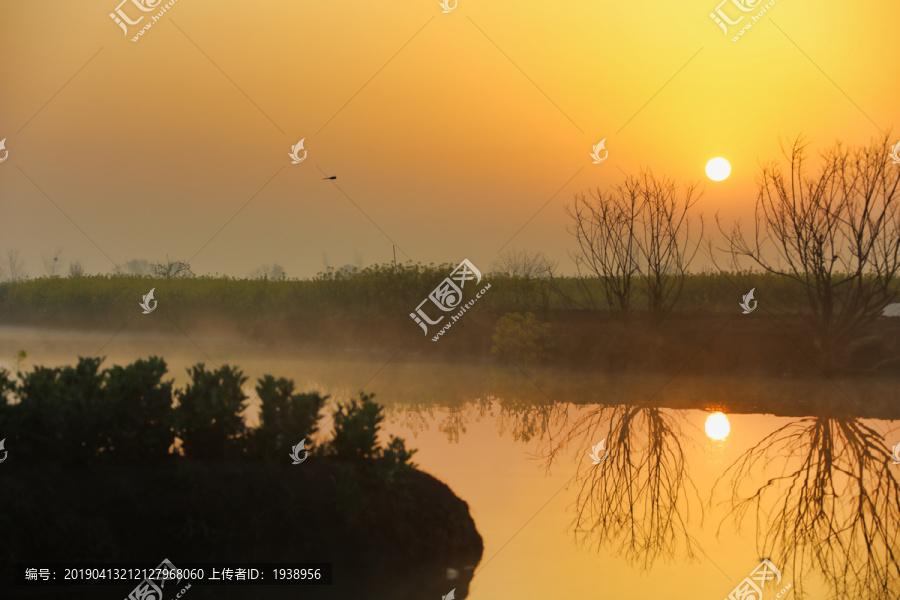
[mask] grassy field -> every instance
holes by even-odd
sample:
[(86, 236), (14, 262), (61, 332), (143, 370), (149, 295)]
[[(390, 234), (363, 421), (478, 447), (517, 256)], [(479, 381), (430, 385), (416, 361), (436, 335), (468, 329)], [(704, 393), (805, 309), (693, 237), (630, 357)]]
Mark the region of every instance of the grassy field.
[[(40, 278), (0, 284), (0, 324), (62, 325), (88, 327), (118, 326), (139, 312), (138, 305), (143, 295), (155, 287), (155, 297), (169, 314), (178, 314), (182, 319), (223, 320), (244, 323), (303, 316), (406, 316), (449, 274), (454, 265), (379, 265), (354, 273), (329, 272), (307, 280), (234, 279), (206, 277), (163, 279), (144, 276), (103, 275), (72, 278)], [(604, 310), (609, 309), (598, 278), (525, 278), (486, 273), (483, 281), (491, 283), (491, 290), (479, 301), (478, 308), (502, 313), (527, 311)], [(802, 290), (795, 284), (772, 275), (740, 273), (703, 273), (688, 275), (673, 311), (732, 313), (752, 286), (758, 301), (802, 312), (805, 302)], [(639, 282), (635, 294), (635, 311), (639, 313), (646, 308), (646, 297)]]
[[(804, 287), (789, 278), (757, 273), (700, 273), (688, 275), (666, 315), (650, 315), (644, 283), (637, 278), (629, 315), (610, 309), (599, 278), (528, 278), (486, 273), (476, 289), (492, 286), (438, 345), (435, 325), (425, 335), (409, 316), (451, 272), (455, 265), (382, 265), (357, 271), (330, 271), (308, 280), (237, 279), (205, 277), (171, 278), (113, 275), (66, 278), (43, 278), (0, 283), (0, 325), (93, 330), (174, 333), (213, 331), (286, 351), (292, 348), (315, 352), (359, 352), (392, 355), (402, 349), (412, 356), (437, 359), (513, 361), (518, 364), (546, 362), (615, 370), (634, 368), (672, 369), (703, 347), (709, 354), (695, 363), (703, 370), (759, 368), (771, 373), (807, 369), (798, 356), (818, 357), (820, 331)], [(867, 319), (841, 338), (841, 353), (828, 356), (831, 366), (862, 371), (900, 356), (898, 319)], [(153, 288), (158, 307), (151, 317), (142, 317), (139, 302)], [(753, 287), (759, 310), (745, 316), (738, 304)], [(851, 342), (869, 337), (865, 347), (850, 347)], [(466, 288), (464, 299), (475, 296)]]

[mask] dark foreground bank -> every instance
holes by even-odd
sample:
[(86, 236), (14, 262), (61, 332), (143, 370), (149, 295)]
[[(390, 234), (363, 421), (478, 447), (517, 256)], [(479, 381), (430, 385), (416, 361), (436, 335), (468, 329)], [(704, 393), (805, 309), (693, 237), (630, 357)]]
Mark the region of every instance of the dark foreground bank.
[[(348, 402), (336, 402), (331, 412), (329, 440), (317, 432), (328, 397), (315, 392), (295, 392), (293, 380), (265, 375), (254, 386), (259, 402), (259, 426), (247, 427), (243, 415), (248, 406), (247, 378), (238, 368), (224, 365), (210, 372), (201, 364), (189, 369), (190, 383), (175, 389), (162, 358), (154, 357), (102, 370), (100, 358), (81, 358), (75, 366), (0, 372), (0, 560), (0, 598), (120, 599), (127, 597), (136, 584), (114, 587), (12, 588), (12, 566), (17, 563), (140, 563), (151, 569), (167, 559), (175, 566), (202, 563), (331, 563), (333, 585), (325, 587), (250, 587), (191, 586), (189, 598), (378, 598), (392, 599), (440, 597), (455, 588), (457, 598), (464, 598), (484, 548), (467, 506), (448, 486), (416, 468), (402, 438), (379, 439), (384, 408), (364, 393)], [(171, 600), (168, 593), (162, 598), (138, 595), (131, 600)]]
[(81, 598), (94, 600), (126, 598), (135, 585), (93, 587), (11, 588), (12, 563), (25, 561), (58, 562), (139, 562), (153, 568), (166, 558), (174, 564), (213, 562), (332, 563), (333, 585), (316, 587), (229, 587), (193, 585), (184, 598), (351, 598), (400, 599), (439, 598), (455, 588), (457, 598), (466, 598), (474, 569), (482, 557), (483, 545), (467, 506), (449, 487), (428, 474), (412, 469), (384, 475), (340, 458), (312, 456), (300, 465), (276, 465), (260, 461), (192, 460), (173, 459), (139, 466), (109, 465), (64, 466), (52, 463), (24, 463), (9, 459), (0, 472), (0, 498), (4, 499), (0, 520), (0, 545), (3, 598)]

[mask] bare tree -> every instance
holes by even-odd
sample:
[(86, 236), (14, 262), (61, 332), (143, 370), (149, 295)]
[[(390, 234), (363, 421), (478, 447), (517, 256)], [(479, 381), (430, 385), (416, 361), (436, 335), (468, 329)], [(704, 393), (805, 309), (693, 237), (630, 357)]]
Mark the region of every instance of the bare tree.
[(84, 268), (82, 264), (79, 260), (70, 261), (69, 268), (69, 277), (72, 278), (80, 277), (84, 276)]
[(545, 309), (549, 308), (550, 291), (549, 278), (555, 265), (552, 261), (541, 252), (530, 253), (526, 250), (517, 250), (511, 248), (500, 254), (492, 265), (493, 273), (507, 279), (501, 287), (504, 291), (508, 286), (513, 292), (513, 304), (517, 309), (530, 307), (532, 300), (536, 298), (541, 308)]
[(798, 282), (805, 291), (807, 315), (817, 336), (825, 369), (832, 369), (837, 363), (839, 349), (857, 334), (861, 327), (874, 321), (896, 294), (896, 280), (900, 266), (900, 170), (890, 164), (888, 138), (859, 147), (846, 149), (838, 142), (822, 155), (822, 166), (816, 174), (808, 174), (805, 146), (800, 138), (785, 155), (790, 161), (790, 172), (773, 163), (763, 167), (756, 206), (755, 229), (747, 238), (739, 222), (728, 232), (723, 231), (733, 262), (745, 258), (766, 271)]
[[(881, 434), (857, 419), (845, 417), (810, 417), (785, 425), (766, 437), (740, 457), (717, 482), (730, 481), (727, 491), (731, 508), (729, 515), (738, 527), (749, 511), (755, 515), (758, 544), (762, 556), (772, 556), (776, 563), (790, 565), (795, 573), (796, 597), (803, 598), (804, 571), (811, 566), (823, 574), (835, 598), (864, 598), (874, 600), (895, 600), (900, 592), (900, 540), (896, 533), (900, 524), (900, 484), (888, 456), (889, 452)], [(765, 481), (757, 490), (754, 481)], [(749, 482), (752, 493), (744, 491)]]
[(643, 171), (640, 176), (628, 179), (624, 184), (630, 195), (641, 198), (641, 210), (642, 223), (637, 241), (641, 262), (640, 276), (648, 297), (648, 307), (654, 321), (658, 323), (668, 315), (681, 293), (688, 270), (702, 243), (704, 227), (703, 218), (699, 218), (700, 231), (695, 241), (691, 240), (691, 220), (688, 213), (700, 198), (695, 184), (686, 184), (682, 196), (672, 179), (654, 177), (650, 171)]
[[(700, 198), (695, 184), (688, 184), (681, 193), (672, 179), (654, 176), (648, 169), (638, 175), (627, 177), (624, 183), (605, 193), (596, 189), (589, 200), (583, 193), (577, 196), (573, 207), (566, 210), (575, 223), (572, 232), (578, 242), (579, 250), (573, 257), (579, 272), (584, 268), (598, 277), (609, 306), (627, 314), (633, 306), (636, 289), (635, 280), (639, 278), (648, 297), (648, 308), (654, 322), (659, 323), (670, 311), (680, 295), (687, 272), (702, 243), (704, 221), (700, 218), (700, 231), (695, 242), (692, 238), (690, 211)], [(589, 297), (589, 290), (583, 282), (584, 291)]]
[(158, 262), (153, 265), (156, 277), (171, 278), (185, 278), (194, 276), (189, 263), (182, 261), (174, 261), (167, 256), (165, 262)]
[(547, 276), (549, 270), (553, 263), (541, 251), (530, 253), (526, 250), (518, 250), (511, 248), (499, 255), (492, 265), (495, 273), (517, 278), (534, 279)]
[(11, 249), (7, 251), (7, 267), (10, 281), (18, 281), (27, 278), (24, 262), (20, 258), (18, 249)]
[[(599, 278), (609, 307), (628, 313), (632, 306), (635, 276), (638, 272), (637, 252), (638, 248), (637, 232), (640, 209), (639, 199), (627, 190), (620, 187), (606, 193), (598, 189), (589, 192), (591, 197), (581, 194), (577, 195), (573, 207), (566, 207), (566, 212), (574, 220), (574, 227), (570, 232), (576, 239), (580, 249), (573, 256), (579, 276), (585, 269)], [(589, 289), (583, 285), (586, 297), (593, 302)]]
[(42, 256), (42, 260), (44, 265), (44, 272), (49, 277), (53, 277), (57, 276), (62, 266), (60, 259), (63, 253), (62, 248), (57, 248), (52, 257), (48, 259), (46, 256)]

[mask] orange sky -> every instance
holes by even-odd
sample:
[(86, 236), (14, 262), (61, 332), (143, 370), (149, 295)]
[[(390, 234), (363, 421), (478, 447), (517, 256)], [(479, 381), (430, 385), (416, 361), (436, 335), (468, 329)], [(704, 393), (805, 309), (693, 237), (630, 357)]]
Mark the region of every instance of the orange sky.
[[(281, 263), (289, 276), (309, 277), (323, 268), (323, 252), (333, 267), (354, 262), (357, 250), (366, 264), (391, 260), (391, 240), (414, 261), (455, 262), (465, 257), (488, 270), (499, 249), (529, 221), (509, 246), (543, 251), (568, 269), (571, 240), (563, 207), (585, 188), (613, 184), (644, 166), (684, 181), (703, 181), (706, 192), (698, 207), (709, 218), (717, 211), (727, 218), (750, 214), (759, 162), (778, 157), (780, 143), (803, 133), (817, 149), (836, 140), (859, 144), (897, 127), (900, 88), (895, 47), (900, 5), (781, 0), (735, 44), (709, 18), (716, 1), (616, 3), (575, 0), (565, 3), (460, 0), (456, 9), (444, 15), (437, 1), (303, 3), (274, 0), (265, 3), (180, 0), (135, 44), (108, 16), (119, 0), (91, 0), (75, 3), (3, 3), (0, 7), (0, 139), (5, 137), (9, 158), (0, 165), (0, 252), (19, 247), (30, 276), (42, 274), (41, 257), (62, 246), (65, 260), (80, 258), (89, 272), (106, 272), (129, 259), (191, 258), (195, 272), (244, 276), (262, 263)], [(702, 169), (714, 155), (731, 161), (733, 175), (722, 184), (708, 181)], [(605, 137), (610, 158), (598, 165), (591, 164), (590, 147)], [(292, 166), (287, 152), (305, 137), (306, 161)], [(129, 1), (122, 9), (135, 17), (140, 14)], [(728, 1), (725, 13), (740, 14)]]

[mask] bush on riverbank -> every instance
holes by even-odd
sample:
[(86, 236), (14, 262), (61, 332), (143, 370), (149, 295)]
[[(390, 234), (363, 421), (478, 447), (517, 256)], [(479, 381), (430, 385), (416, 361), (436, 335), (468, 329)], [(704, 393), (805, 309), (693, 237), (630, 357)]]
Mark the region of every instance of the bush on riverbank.
[[(315, 392), (295, 393), (293, 380), (264, 375), (255, 386), (261, 401), (260, 427), (246, 428), (240, 413), (246, 408), (245, 377), (240, 369), (227, 365), (208, 371), (202, 363), (189, 368), (190, 382), (181, 390), (165, 379), (166, 362), (152, 357), (101, 371), (99, 358), (80, 358), (76, 365), (54, 368), (36, 367), (30, 372), (0, 370), (0, 436), (8, 453), (0, 484), (5, 509), (0, 514), (0, 589), (9, 585), (14, 562), (132, 562), (156, 566), (164, 556), (174, 563), (227, 562), (331, 563), (334, 568), (334, 585), (303, 590), (306, 597), (326, 600), (362, 596), (380, 600), (446, 594), (448, 569), (461, 574), (451, 585), (464, 592), (483, 553), (483, 543), (466, 505), (447, 485), (416, 469), (403, 440), (392, 436), (386, 444), (378, 445), (384, 409), (366, 394), (334, 408), (334, 439), (315, 445), (300, 468), (289, 461), (289, 447), (316, 434), (326, 398)], [(228, 594), (235, 598), (294, 598), (295, 588), (240, 588)], [(221, 598), (219, 588), (200, 586), (190, 592), (198, 598)], [(71, 599), (97, 598), (97, 589), (85, 587), (66, 592)], [(22, 598), (43, 598), (42, 589), (22, 589)]]
[(536, 363), (548, 359), (553, 344), (550, 332), (550, 325), (539, 321), (533, 313), (507, 313), (498, 320), (493, 338), (492, 354), (504, 356), (518, 363)]
[[(187, 370), (192, 380), (182, 389), (173, 390), (173, 381), (162, 381), (168, 367), (159, 356), (100, 371), (101, 358), (80, 358), (76, 366), (49, 368), (37, 366), (30, 372), (18, 372), (16, 377), (0, 368), (0, 439), (7, 438), (7, 448), (14, 447), (20, 460), (47, 460), (65, 464), (97, 461), (124, 463), (158, 460), (173, 454), (195, 459), (241, 458), (264, 458), (287, 461), (290, 446), (315, 435), (327, 397), (316, 392), (294, 393), (294, 381), (265, 374), (255, 387), (260, 399), (260, 426), (248, 429), (242, 416), (248, 405), (243, 388), (247, 378), (239, 368), (225, 365), (211, 372), (201, 363)], [(360, 402), (338, 403), (333, 411), (334, 437), (315, 451), (389, 471), (414, 467), (410, 460), (415, 451), (406, 449), (404, 440), (392, 437), (383, 447), (378, 444), (380, 425), (384, 418), (383, 407), (373, 402), (370, 395), (360, 394)]]

